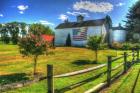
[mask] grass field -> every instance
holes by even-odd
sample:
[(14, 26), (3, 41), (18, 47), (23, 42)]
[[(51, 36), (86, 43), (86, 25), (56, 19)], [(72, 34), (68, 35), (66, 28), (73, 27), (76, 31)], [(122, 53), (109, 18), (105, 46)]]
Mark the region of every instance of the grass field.
[[(98, 64), (93, 64), (95, 55), (93, 51), (84, 48), (64, 47), (57, 47), (56, 49), (48, 51), (50, 52), (48, 56), (44, 55), (40, 56), (38, 63), (37, 70), (40, 74), (45, 75), (46, 75), (46, 65), (49, 64), (53, 64), (54, 66), (54, 74), (60, 74), (75, 71), (83, 69), (90, 67), (96, 66), (107, 62), (107, 56), (110, 55), (116, 56), (116, 51), (114, 50), (101, 50), (99, 51), (98, 62), (99, 60)], [(27, 57), (23, 58), (18, 51), (18, 47), (15, 45), (0, 45), (0, 84), (4, 84), (26, 80), (31, 78), (33, 69), (33, 65), (32, 58)], [(97, 74), (106, 70), (106, 68), (102, 68), (102, 69), (95, 71), (90, 72), (85, 74), (69, 77), (65, 78), (55, 79), (55, 87), (58, 92), (65, 93), (63, 92), (70, 93), (82, 93), (85, 91), (101, 82), (105, 81), (106, 79), (106, 75), (100, 76), (98, 79), (94, 80), (93, 76), (97, 75)], [(45, 80), (40, 82), (39, 82), (26, 87), (10, 91), (6, 92), (7, 93), (46, 93), (47, 89), (46, 83), (47, 81)], [(81, 86), (70, 89), (69, 90), (69, 86), (78, 82), (79, 82), (82, 81), (84, 82)], [(124, 68), (121, 68), (116, 71), (114, 71), (112, 75), (116, 74), (119, 71), (123, 69)], [(121, 60), (117, 61), (119, 62), (113, 63), (113, 66), (123, 61)], [(124, 53), (123, 52), (123, 51), (118, 51), (118, 56)]]
[(128, 71), (128, 73), (123, 76), (122, 76), (108, 88), (100, 92), (101, 93), (126, 93), (124, 92), (131, 93), (140, 93), (140, 77), (139, 75), (138, 80), (135, 86), (134, 91), (135, 92), (132, 92), (133, 86), (134, 88), (134, 83), (137, 77), (140, 67), (140, 63), (136, 64)]

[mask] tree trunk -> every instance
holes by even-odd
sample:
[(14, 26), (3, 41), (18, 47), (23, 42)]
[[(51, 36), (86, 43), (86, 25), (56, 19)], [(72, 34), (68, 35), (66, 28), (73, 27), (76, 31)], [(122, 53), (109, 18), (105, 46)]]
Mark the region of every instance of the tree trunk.
[(36, 71), (37, 61), (38, 56), (36, 56), (38, 55), (34, 56), (34, 77), (36, 75)]
[(95, 61), (97, 64), (98, 60), (98, 50), (95, 50), (95, 57), (96, 57)]

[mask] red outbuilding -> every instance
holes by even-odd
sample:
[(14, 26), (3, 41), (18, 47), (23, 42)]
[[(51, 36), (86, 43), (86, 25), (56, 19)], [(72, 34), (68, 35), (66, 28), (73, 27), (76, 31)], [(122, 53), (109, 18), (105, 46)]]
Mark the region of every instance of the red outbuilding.
[(46, 34), (42, 35), (42, 38), (48, 42), (53, 44), (51, 45), (54, 45), (54, 36), (52, 35), (44, 35)]

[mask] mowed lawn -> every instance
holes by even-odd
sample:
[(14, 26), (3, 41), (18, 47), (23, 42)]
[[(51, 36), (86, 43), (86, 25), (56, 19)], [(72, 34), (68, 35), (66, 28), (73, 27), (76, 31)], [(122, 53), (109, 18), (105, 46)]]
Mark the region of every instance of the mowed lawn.
[[(98, 58), (99, 64), (93, 64), (94, 58), (95, 60), (95, 55), (93, 51), (85, 48), (66, 47), (65, 47), (57, 47), (56, 49), (52, 50), (49, 51), (49, 55), (43, 55), (39, 57), (37, 67), (37, 72), (45, 74), (46, 72), (46, 65), (49, 64), (53, 64), (54, 66), (54, 72), (56, 74), (60, 74), (68, 72), (70, 72), (86, 68), (91, 67), (98, 65), (107, 61), (107, 57), (108, 55), (112, 55), (116, 56), (116, 51), (112, 50), (100, 50), (99, 53)], [(14, 45), (0, 45), (0, 75), (7, 75), (15, 73), (24, 73), (31, 74), (33, 70), (33, 62), (32, 58), (28, 57), (21, 57), (23, 56), (19, 53), (18, 46)], [(118, 54), (123, 53), (120, 51), (118, 51)]]
[[(135, 81), (138, 75), (140, 68), (140, 63), (139, 63), (137, 64), (136, 64), (133, 66), (132, 67), (124, 76), (122, 76), (116, 81), (108, 88), (107, 88), (100, 92), (101, 93), (126, 93), (124, 92), (130, 93), (140, 93), (140, 74), (137, 80), (137, 82), (135, 85)], [(132, 91), (133, 89), (133, 92)]]
[[(49, 64), (53, 64), (54, 66), (54, 74), (60, 74), (75, 71), (91, 67), (106, 63), (107, 61), (107, 56), (112, 55), (112, 56), (116, 56), (116, 51), (114, 50), (100, 50), (98, 53), (98, 64), (96, 64), (94, 63), (95, 55), (94, 51), (85, 48), (67, 47), (57, 47), (56, 49), (52, 50), (49, 51), (49, 55), (44, 55), (40, 56), (38, 61), (37, 70), (41, 75), (46, 75), (46, 65)], [(18, 50), (18, 46), (14, 45), (0, 45), (0, 84), (5, 84), (15, 82), (17, 82), (28, 79), (32, 76), (33, 67), (33, 63), (32, 58), (26, 57), (23, 58), (21, 54), (20, 54)], [(78, 93), (76, 92), (82, 93), (92, 87), (106, 80), (106, 75), (100, 76), (98, 79), (94, 80), (93, 77), (102, 72), (106, 70), (106, 68), (102, 68), (102, 69), (95, 71), (90, 72), (85, 74), (69, 77), (57, 79), (55, 79), (55, 88), (58, 92), (58, 93), (62, 92), (62, 93), (66, 92), (71, 93)], [(46, 85), (47, 81), (45, 80), (42, 81), (26, 87), (10, 91), (5, 92), (8, 93), (46, 93), (47, 89), (46, 90), (47, 86)], [(70, 89), (69, 86), (76, 83), (81, 82), (81, 81), (85, 82), (79, 87), (75, 87)], [(123, 67), (115, 71), (114, 71), (112, 75), (115, 75), (119, 71), (123, 69)], [(119, 57), (122, 53), (123, 54), (124, 51), (118, 51), (117, 54)], [(116, 63), (117, 64), (121, 62), (122, 62), (123, 59), (122, 59)], [(115, 63), (113, 63), (114, 67), (115, 65)]]

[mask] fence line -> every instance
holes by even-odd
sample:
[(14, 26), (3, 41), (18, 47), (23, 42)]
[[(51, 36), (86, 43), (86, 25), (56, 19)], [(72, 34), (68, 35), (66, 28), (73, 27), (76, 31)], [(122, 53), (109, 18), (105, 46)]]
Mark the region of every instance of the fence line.
[[(110, 86), (110, 85), (112, 81), (113, 80), (117, 78), (123, 74), (126, 73), (129, 68), (128, 65), (128, 61), (127, 57), (132, 56), (132, 60), (131, 64), (132, 63), (131, 65), (135, 64), (134, 63), (139, 61), (139, 51), (138, 49), (136, 50), (132, 50), (132, 53), (131, 54), (127, 54), (127, 52), (124, 52), (123, 56), (113, 59), (112, 60), (112, 56), (108, 56), (108, 60), (107, 64), (104, 64), (94, 67), (82, 70), (68, 73), (59, 75), (53, 76), (53, 67), (52, 65), (48, 65), (47, 68), (47, 73), (48, 77), (47, 75), (48, 83), (47, 81), (48, 89), (48, 93), (53, 93), (55, 92), (54, 89), (53, 79), (56, 78), (68, 77), (82, 74), (92, 71), (97, 70), (106, 66), (107, 66), (107, 81), (102, 83), (99, 83), (101, 84), (94, 87), (96, 88), (91, 89), (84, 93), (91, 93), (101, 89), (106, 86)], [(122, 73), (119, 74), (114, 77), (116, 78), (112, 78), (111, 76), (111, 72), (118, 69), (118, 68), (122, 66), (123, 65), (124, 65), (124, 69), (123, 69)], [(124, 61), (120, 64), (113, 68), (112, 67), (112, 62), (116, 61), (117, 60), (122, 59), (120, 58), (124, 58)], [(135, 54), (136, 53), (138, 54)], [(136, 57), (138, 58), (135, 58)]]

